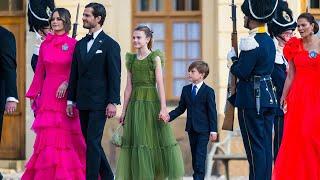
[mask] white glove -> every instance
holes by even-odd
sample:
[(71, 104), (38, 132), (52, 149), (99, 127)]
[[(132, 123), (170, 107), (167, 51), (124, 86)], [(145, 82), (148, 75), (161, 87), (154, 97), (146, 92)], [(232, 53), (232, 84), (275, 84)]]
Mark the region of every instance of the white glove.
[(233, 59), (238, 57), (237, 56), (234, 48), (233, 46), (229, 52), (228, 52), (227, 56), (228, 64), (227, 62), (227, 67), (230, 68), (232, 66), (233, 62), (232, 58)]
[(232, 47), (228, 53), (227, 55), (227, 59), (228, 61), (232, 61), (233, 56), (234, 57), (237, 57), (234, 47)]

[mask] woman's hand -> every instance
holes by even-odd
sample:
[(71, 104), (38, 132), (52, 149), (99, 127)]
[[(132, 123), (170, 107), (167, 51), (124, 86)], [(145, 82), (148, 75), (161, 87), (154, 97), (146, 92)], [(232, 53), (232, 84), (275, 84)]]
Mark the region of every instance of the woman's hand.
[(120, 117), (119, 118), (119, 124), (120, 124), (124, 125), (125, 117), (125, 113), (122, 113)]
[(34, 102), (34, 99), (30, 99), (30, 107), (32, 107)]
[(67, 88), (68, 88), (68, 83), (67, 82), (63, 82), (59, 87), (56, 93), (56, 97), (59, 98), (63, 98), (65, 96)]
[(282, 96), (280, 100), (280, 107), (283, 111), (285, 114), (287, 111), (287, 103), (285, 99), (286, 98)]

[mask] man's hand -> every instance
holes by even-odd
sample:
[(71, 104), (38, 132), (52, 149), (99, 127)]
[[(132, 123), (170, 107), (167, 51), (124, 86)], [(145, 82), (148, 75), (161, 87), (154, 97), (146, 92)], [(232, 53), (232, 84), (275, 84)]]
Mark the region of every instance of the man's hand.
[(115, 116), (116, 114), (116, 110), (117, 110), (115, 105), (113, 104), (108, 104), (107, 108), (106, 109), (106, 116), (107, 118), (111, 118)]
[(5, 111), (9, 114), (13, 114), (13, 112), (15, 112), (17, 107), (17, 103), (13, 101), (7, 101), (5, 107)]
[(66, 112), (68, 117), (74, 117), (73, 106), (74, 105), (67, 105)]

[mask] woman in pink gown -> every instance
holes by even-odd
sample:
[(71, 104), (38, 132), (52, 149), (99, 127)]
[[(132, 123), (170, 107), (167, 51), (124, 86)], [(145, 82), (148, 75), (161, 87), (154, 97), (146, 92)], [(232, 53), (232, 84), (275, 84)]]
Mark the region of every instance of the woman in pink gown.
[(284, 49), (284, 54), (289, 63), (289, 69), (280, 104), (284, 104), (285, 117), (283, 139), (275, 165), (273, 176), (273, 180), (320, 180), (320, 75), (320, 39), (315, 35), (318, 31), (319, 27), (313, 16), (308, 13), (304, 13), (299, 16), (297, 21), (298, 25), (298, 30), (302, 39), (293, 38), (287, 43)]
[(26, 166), (26, 169), (21, 180), (55, 180), (59, 179), (68, 180), (78, 180), (85, 179), (85, 142), (81, 132), (80, 121), (77, 114), (72, 118), (68, 117), (65, 111), (67, 104), (66, 92), (68, 84), (68, 80), (71, 68), (72, 58), (76, 40), (67, 36), (71, 28), (70, 15), (69, 11), (63, 8), (58, 8), (54, 10), (50, 19), (50, 24), (54, 34), (48, 34), (47, 38), (42, 44), (40, 48), (39, 58), (34, 78), (30, 87), (26, 95), (33, 102), (37, 97), (37, 101), (36, 112), (36, 116), (32, 128), (36, 134), (36, 139), (34, 145), (34, 151), (29, 161)]

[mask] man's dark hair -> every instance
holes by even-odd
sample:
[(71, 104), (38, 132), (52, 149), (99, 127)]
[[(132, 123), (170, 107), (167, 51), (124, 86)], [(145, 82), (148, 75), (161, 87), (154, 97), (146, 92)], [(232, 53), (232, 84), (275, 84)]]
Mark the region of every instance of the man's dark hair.
[(100, 20), (99, 24), (102, 26), (105, 20), (106, 16), (106, 12), (105, 8), (102, 4), (98, 3), (90, 3), (86, 5), (85, 8), (91, 8), (93, 9), (93, 13), (92, 11), (94, 17), (96, 17), (101, 16), (101, 20)]

